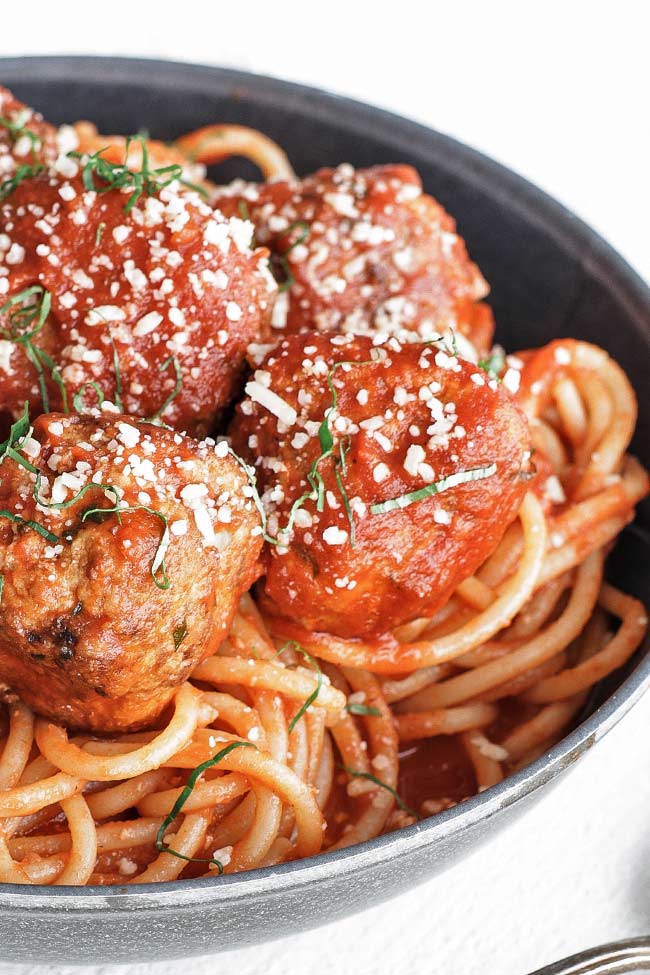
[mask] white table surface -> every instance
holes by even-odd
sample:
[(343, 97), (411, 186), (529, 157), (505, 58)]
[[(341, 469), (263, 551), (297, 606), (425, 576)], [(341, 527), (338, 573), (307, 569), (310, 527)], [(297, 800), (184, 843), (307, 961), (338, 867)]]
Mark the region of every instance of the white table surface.
[[(505, 3), (346, 2), (312, 5), (307, 2), (199, 2), (185, 7), (165, 2), (109, 7), (67, 0), (63, 5), (33, 0), (28, 6), (3, 3), (0, 56), (54, 53), (137, 55), (233, 66), (329, 88), (411, 116), (475, 146), (536, 182), (594, 226), (650, 281), (650, 125), (647, 102), (650, 85), (647, 5), (641, 0)], [(650, 736), (650, 699), (646, 699), (547, 797), (502, 835), (442, 876), (390, 902), (328, 927), (264, 946), (185, 963), (68, 969), (82, 975), (168, 975), (180, 971), (193, 975), (300, 975), (322, 973), (438, 975), (521, 975), (560, 956), (606, 940), (650, 932)], [(0, 975), (24, 975), (26, 968), (0, 963)]]

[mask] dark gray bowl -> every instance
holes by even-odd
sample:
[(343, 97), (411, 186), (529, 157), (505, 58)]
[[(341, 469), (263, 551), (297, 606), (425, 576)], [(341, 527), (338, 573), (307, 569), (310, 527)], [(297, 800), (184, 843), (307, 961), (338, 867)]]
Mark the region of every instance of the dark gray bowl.
[[(542, 344), (553, 336), (575, 336), (599, 343), (620, 361), (640, 394), (640, 415), (634, 450), (650, 466), (650, 401), (645, 391), (650, 354), (650, 292), (620, 257), (591, 230), (539, 190), (494, 162), (442, 135), (365, 105), (288, 83), (231, 71), (161, 62), (89, 58), (0, 59), (0, 81), (57, 123), (89, 117), (105, 132), (133, 132), (143, 127), (164, 140), (211, 121), (235, 121), (258, 127), (283, 144), (300, 173), (345, 160), (360, 165), (391, 161), (407, 161), (420, 169), (425, 185), (455, 216), (472, 254), (491, 283), (499, 340), (512, 349)], [(506, 826), (568, 769), (633, 706), (650, 684), (650, 663), (647, 643), (623, 673), (617, 674), (592, 702), (591, 714), (574, 731), (536, 763), (480, 795), (432, 819), (350, 849), (291, 864), (229, 877), (128, 888), (28, 888), (0, 884), (0, 960), (34, 962), (133, 962), (218, 952), (278, 937), (340, 918), (386, 899), (440, 871)], [(650, 604), (650, 514), (646, 508), (618, 546), (609, 569), (612, 579)], [(242, 167), (224, 167), (220, 172), (228, 178)]]

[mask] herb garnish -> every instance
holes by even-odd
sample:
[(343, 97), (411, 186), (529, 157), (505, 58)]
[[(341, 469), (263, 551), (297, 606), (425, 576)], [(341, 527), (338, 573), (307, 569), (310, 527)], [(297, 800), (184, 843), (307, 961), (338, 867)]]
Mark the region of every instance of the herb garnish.
[(25, 401), (23, 414), (11, 425), (8, 439), (3, 442), (0, 446), (0, 465), (6, 456), (10, 457), (16, 462), (33, 473), (36, 469), (23, 457), (18, 452), (17, 448), (21, 448), (26, 439), (30, 436), (32, 428), (30, 422), (28, 409), (29, 404)]
[(286, 650), (291, 650), (302, 655), (316, 672), (318, 676), (316, 689), (309, 696), (291, 720), (288, 726), (289, 733), (292, 733), (298, 722), (302, 718), (309, 708), (318, 698), (323, 682), (323, 673), (317, 661), (295, 640), (288, 641), (279, 648), (276, 654), (277, 657)]
[[(85, 521), (90, 517), (98, 515), (117, 514), (118, 518), (123, 514), (142, 510), (158, 518), (163, 523), (163, 532), (155, 554), (150, 571), (155, 585), (162, 590), (168, 590), (171, 584), (167, 572), (165, 560), (165, 553), (170, 543), (170, 536), (167, 517), (161, 512), (146, 505), (136, 505), (121, 507), (118, 500), (113, 507), (104, 508), (96, 507), (88, 509), (83, 513), (81, 520)], [(86, 485), (91, 486), (103, 486), (101, 485)]]
[(400, 510), (426, 498), (443, 492), (458, 485), (493, 476), (497, 470), (497, 465), (493, 463), (486, 466), (457, 472), (441, 479), (422, 488), (387, 501), (371, 505), (369, 510), (372, 515), (382, 514), (395, 510)]
[[(292, 504), (286, 526), (278, 531), (278, 535), (291, 533), (297, 512), (307, 501), (315, 501), (318, 513), (324, 511), (325, 495), (325, 483), (318, 469), (321, 463), (334, 454), (334, 440), (329, 423), (331, 415), (336, 411), (338, 403), (338, 393), (333, 381), (334, 374), (338, 368), (349, 366), (358, 366), (369, 365), (377, 361), (376, 356), (369, 360), (359, 361), (348, 360), (336, 362), (328, 371), (326, 381), (331, 394), (331, 405), (326, 408), (323, 419), (319, 427), (318, 434), (321, 453), (313, 462), (306, 476), (311, 489), (300, 497)], [(355, 538), (354, 523), (350, 504), (339, 471), (346, 475), (346, 457), (351, 445), (350, 437), (341, 439), (339, 447), (339, 457), (334, 460), (334, 469), (335, 477), (344, 506), (350, 527), (350, 547), (355, 548)]]
[(419, 821), (421, 817), (403, 801), (396, 790), (380, 779), (372, 774), (355, 770), (343, 765), (339, 765), (348, 775), (357, 778), (362, 778), (372, 782), (376, 785), (386, 790), (392, 795), (400, 809)]
[(32, 178), (38, 175), (44, 170), (44, 166), (40, 164), (33, 165), (23, 164), (17, 167), (13, 175), (4, 179), (0, 185), (0, 202), (2, 201), (14, 191), (20, 183), (27, 179)]
[(31, 152), (35, 161), (37, 157), (36, 153), (41, 144), (41, 140), (36, 133), (26, 127), (25, 123), (29, 117), (26, 112), (21, 112), (17, 117), (15, 121), (5, 117), (0, 117), (0, 127), (4, 128), (12, 135), (15, 144), (20, 138), (27, 138), (31, 145)]
[(350, 528), (350, 545), (353, 550), (355, 547), (355, 526), (349, 499), (345, 488), (343, 484), (341, 474), (345, 477), (347, 475), (346, 458), (351, 446), (351, 438), (348, 435), (339, 442), (339, 459), (335, 461), (334, 468), (334, 474), (348, 520)]
[(176, 376), (176, 380), (174, 388), (157, 411), (149, 418), (148, 422), (153, 422), (161, 417), (169, 406), (178, 395), (182, 387), (183, 379), (182, 370), (179, 361), (176, 356), (172, 355), (163, 362), (159, 369), (160, 372), (164, 372), (172, 364)]
[[(42, 507), (54, 510), (63, 510), (70, 507), (83, 498), (88, 491), (96, 488), (104, 491), (108, 491), (112, 492), (115, 498), (115, 506), (119, 501), (119, 496), (117, 488), (113, 485), (91, 481), (85, 485), (71, 498), (65, 501), (59, 502), (49, 502), (39, 497), (40, 487), (42, 480), (42, 475), (34, 467), (33, 469), (37, 476), (33, 491), (33, 495), (37, 503)], [(81, 521), (85, 520), (85, 512)]]
[(192, 858), (179, 853), (164, 843), (164, 835), (166, 831), (180, 813), (192, 793), (197, 781), (203, 772), (215, 766), (224, 758), (235, 749), (241, 747), (257, 748), (253, 743), (242, 741), (231, 742), (210, 759), (205, 761), (195, 768), (189, 777), (186, 785), (178, 797), (171, 810), (159, 828), (156, 838), (156, 847), (159, 852), (166, 852), (178, 858), (188, 862), (204, 862), (216, 865), (219, 875), (223, 874), (223, 863), (213, 858)]
[[(74, 151), (67, 155), (82, 161), (82, 181), (86, 190), (102, 194), (115, 190), (132, 189), (124, 208), (126, 214), (130, 213), (142, 196), (154, 196), (177, 180), (182, 185), (207, 196), (206, 190), (183, 179), (183, 167), (179, 164), (173, 164), (151, 170), (149, 164), (149, 156), (146, 139), (142, 134), (127, 137), (125, 149), (125, 162), (115, 163), (101, 157), (111, 147), (107, 146), (90, 155), (84, 154)], [(140, 171), (129, 169), (128, 160), (131, 147), (136, 142), (141, 146), (142, 158)]]
[(59, 537), (51, 532), (38, 522), (29, 519), (25, 519), (18, 515), (5, 509), (0, 509), (0, 518), (6, 518), (10, 521), (16, 524), (28, 527), (35, 531), (49, 542), (54, 544), (60, 541)]
[(95, 247), (99, 246), (102, 238), (107, 226), (105, 222), (100, 222), (97, 227), (95, 238)]
[[(31, 434), (32, 430), (29, 419), (28, 408), (29, 403), (25, 402), (23, 415), (11, 425), (8, 439), (0, 445), (0, 464), (4, 461), (5, 457), (9, 457), (31, 473), (37, 473), (37, 481), (34, 487), (35, 497), (38, 490), (40, 475), (36, 468), (28, 461), (18, 451)], [(57, 543), (60, 539), (42, 525), (34, 521), (25, 519), (7, 510), (0, 510), (0, 517), (4, 517), (16, 524), (23, 525), (31, 528), (52, 543)]]
[(58, 386), (62, 397), (64, 412), (68, 412), (66, 388), (57, 365), (45, 350), (35, 345), (32, 340), (42, 329), (50, 312), (52, 299), (51, 293), (38, 284), (23, 290), (12, 297), (0, 308), (0, 315), (9, 314), (9, 329), (0, 327), (0, 336), (7, 340), (23, 347), (28, 358), (37, 371), (39, 388), (44, 412), (51, 412), (45, 376), (44, 366), (48, 368), (52, 379)]
[(96, 381), (92, 381), (84, 383), (73, 397), (73, 407), (76, 412), (81, 413), (84, 411), (85, 407), (83, 402), (83, 398), (87, 389), (92, 388), (95, 392), (98, 398), (98, 402), (97, 407), (100, 409), (106, 397)]
[(491, 378), (500, 381), (500, 374), (503, 370), (505, 365), (505, 354), (503, 349), (499, 346), (495, 346), (488, 357), (478, 359), (478, 366), (489, 374)]
[(246, 463), (229, 445), (228, 452), (241, 468), (247, 479), (252, 492), (253, 501), (260, 517), (262, 529), (262, 536), (265, 541), (270, 544), (275, 545), (279, 544), (278, 540), (269, 535), (267, 531), (267, 515), (257, 487), (257, 480), (254, 468)]
[(306, 221), (300, 220), (296, 220), (288, 226), (282, 235), (287, 235), (297, 228), (302, 228), (302, 231), (296, 240), (281, 254), (277, 256), (277, 260), (285, 276), (285, 279), (278, 289), (279, 294), (283, 293), (291, 288), (296, 281), (291, 270), (288, 259), (288, 255), (298, 246), (302, 244), (309, 238), (311, 231), (310, 225)]
[(33, 498), (40, 507), (56, 510), (62, 510), (70, 507), (83, 497), (89, 490), (95, 488), (113, 492), (116, 507), (119, 501), (119, 494), (117, 489), (114, 485), (101, 483), (92, 481), (85, 485), (69, 500), (61, 502), (50, 502), (40, 497), (40, 491), (43, 475), (34, 465), (18, 452), (17, 448), (21, 448), (32, 432), (28, 411), (28, 403), (25, 402), (23, 415), (11, 426), (8, 440), (0, 445), (0, 465), (5, 457), (9, 457), (30, 473), (36, 475), (33, 490)]
[(122, 392), (122, 385), (121, 372), (118, 352), (108, 322), (107, 327), (108, 336), (112, 349), (113, 366), (115, 375), (115, 382), (116, 386), (114, 399), (115, 405), (120, 412), (123, 412), (123, 405), (121, 396)]
[[(34, 465), (17, 451), (32, 433), (26, 401), (23, 414), (11, 427), (8, 439), (0, 445), (0, 465), (5, 457), (9, 457), (32, 474), (36, 475), (33, 490), (33, 498), (40, 507), (55, 510), (66, 509), (78, 502), (91, 488), (113, 493), (114, 503), (112, 507), (92, 507), (85, 510), (81, 518), (82, 523), (91, 517), (99, 515), (115, 514), (121, 525), (121, 514), (143, 510), (159, 519), (163, 524), (163, 532), (151, 566), (151, 574), (156, 587), (162, 590), (168, 590), (171, 584), (168, 576), (164, 557), (171, 540), (168, 525), (168, 519), (163, 513), (145, 505), (121, 506), (118, 488), (112, 484), (92, 481), (86, 484), (70, 499), (60, 502), (51, 502), (40, 497), (40, 491), (43, 475)], [(62, 540), (37, 522), (23, 518), (6, 510), (0, 510), (0, 517), (4, 517), (15, 523), (28, 526), (52, 543)], [(78, 397), (83, 394), (83, 386), (75, 398), (75, 410), (80, 405)], [(180, 639), (179, 646), (186, 633)], [(173, 637), (176, 641), (176, 630)], [(65, 536), (64, 540), (71, 540)]]
[(373, 706), (370, 706), (355, 702), (348, 702), (346, 705), (346, 710), (353, 715), (364, 716), (381, 717), (382, 713), (379, 709)]
[[(379, 360), (375, 355), (372, 359), (360, 361), (348, 360), (337, 362), (329, 369), (326, 379), (332, 398), (331, 403), (326, 409), (318, 431), (321, 453), (312, 463), (306, 477), (311, 489), (294, 501), (290, 508), (287, 524), (279, 529), (275, 538), (268, 534), (266, 512), (257, 487), (257, 481), (254, 469), (229, 447), (229, 453), (235, 459), (246, 475), (253, 493), (253, 499), (261, 519), (264, 539), (267, 543), (281, 547), (292, 531), (297, 512), (307, 501), (315, 501), (318, 513), (324, 511), (325, 495), (325, 485), (324, 480), (318, 469), (323, 461), (334, 455), (334, 439), (329, 424), (330, 417), (337, 407), (338, 401), (338, 394), (333, 382), (333, 375), (339, 367), (369, 365)], [(346, 458), (351, 446), (351, 438), (347, 436), (342, 438), (339, 444), (339, 456), (334, 459), (334, 474), (350, 527), (350, 547), (355, 548), (355, 527), (350, 503), (341, 476), (345, 477), (347, 472)]]

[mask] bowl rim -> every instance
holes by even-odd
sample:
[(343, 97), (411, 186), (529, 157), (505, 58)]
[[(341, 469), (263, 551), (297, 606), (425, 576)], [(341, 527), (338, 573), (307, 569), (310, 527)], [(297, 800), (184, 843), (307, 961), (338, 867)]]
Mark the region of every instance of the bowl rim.
[[(352, 128), (361, 140), (365, 135), (385, 138), (386, 130), (408, 143), (410, 155), (435, 162), (439, 169), (460, 174), (483, 192), (542, 226), (564, 249), (578, 258), (592, 275), (607, 272), (609, 291), (614, 291), (642, 335), (649, 336), (650, 289), (628, 263), (590, 227), (554, 199), (510, 169), (454, 139), (407, 118), (327, 90), (234, 69), (157, 59), (86, 56), (0, 58), (0, 82), (9, 86), (26, 81), (106, 84), (112, 81), (146, 83), (159, 89), (183, 87), (194, 90), (201, 80), (218, 92), (242, 86), (256, 100), (300, 106), (307, 101), (313, 118), (335, 118), (339, 128)], [(109, 907), (112, 914), (183, 908), (222, 901), (253, 900), (283, 893), (369, 869), (405, 854), (414, 853), (447, 836), (459, 836), (478, 823), (528, 797), (575, 762), (616, 725), (650, 687), (650, 655), (647, 650), (621, 685), (588, 717), (544, 755), (496, 785), (435, 816), (399, 830), (350, 847), (291, 862), (230, 875), (129, 886), (49, 887), (0, 884), (0, 913), (23, 911), (56, 914), (72, 911), (95, 915)]]

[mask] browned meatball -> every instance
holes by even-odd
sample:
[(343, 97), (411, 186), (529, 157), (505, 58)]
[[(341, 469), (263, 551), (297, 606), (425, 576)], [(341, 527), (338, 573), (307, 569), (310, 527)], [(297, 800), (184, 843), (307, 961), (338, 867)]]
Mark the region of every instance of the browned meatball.
[(255, 225), (257, 241), (270, 247), (285, 290), (278, 295), (273, 316), (274, 327), (292, 332), (311, 329), (397, 336), (401, 340), (428, 340), (450, 328), (469, 338), (480, 352), (490, 347), (493, 330), (492, 312), (481, 301), (489, 289), (476, 265), (469, 260), (463, 240), (455, 233), (455, 222), (433, 198), (422, 193), (419, 175), (410, 165), (389, 165), (355, 170), (348, 164), (334, 169), (323, 169), (300, 181), (252, 185), (237, 183), (217, 191), (215, 202), (226, 214), (248, 214)]
[[(199, 435), (208, 432), (219, 410), (227, 406), (240, 387), (247, 345), (265, 338), (275, 288), (264, 249), (251, 249), (252, 226), (238, 217), (227, 218), (212, 210), (194, 190), (156, 170), (140, 171), (141, 193), (130, 175), (63, 154), (45, 171), (22, 180), (0, 203), (0, 410), (17, 417), (27, 399), (32, 413), (65, 408), (63, 390), (71, 407), (74, 394), (93, 381), (122, 412), (149, 418), (161, 413), (166, 424)], [(96, 405), (96, 391), (85, 388), (84, 401)]]
[[(139, 727), (155, 719), (197, 662), (215, 650), (225, 637), (239, 597), (253, 582), (261, 543), (259, 521), (246, 480), (237, 463), (212, 441), (197, 443), (174, 432), (117, 415), (90, 417), (50, 413), (37, 419), (31, 436), (19, 438), (19, 463), (10, 456), (3, 457), (0, 486), (0, 574), (4, 577), (0, 616), (0, 683), (18, 694), (39, 713), (69, 725), (101, 732)], [(114, 511), (118, 497), (120, 513)]]
[[(255, 463), (262, 499), (268, 512), (268, 529), (282, 544), (266, 546), (264, 592), (277, 614), (299, 621), (304, 627), (350, 637), (382, 633), (414, 618), (433, 614), (494, 549), (519, 508), (526, 487), (521, 471), (531, 444), (526, 420), (509, 391), (481, 369), (431, 344), (399, 344), (394, 340), (377, 350), (369, 337), (329, 336), (309, 332), (282, 340), (247, 386), (248, 397), (239, 405), (232, 429), (234, 447)], [(418, 498), (411, 495), (436, 482), (442, 493)], [(374, 508), (388, 501), (387, 510)]]

